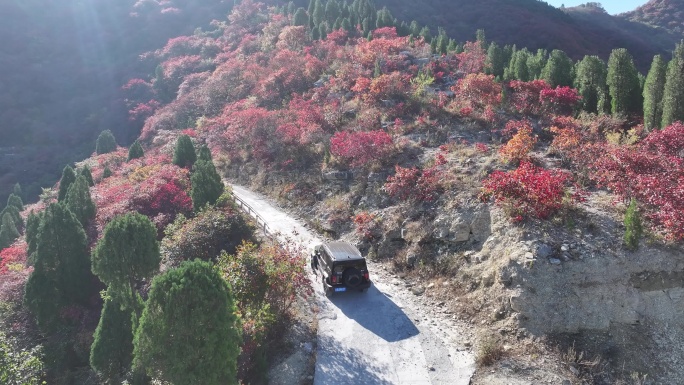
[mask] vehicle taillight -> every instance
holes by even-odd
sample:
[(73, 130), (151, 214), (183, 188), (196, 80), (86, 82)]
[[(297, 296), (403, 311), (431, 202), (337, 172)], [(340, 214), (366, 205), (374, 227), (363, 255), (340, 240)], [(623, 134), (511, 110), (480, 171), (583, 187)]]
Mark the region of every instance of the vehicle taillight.
[(363, 275), (364, 280), (367, 280), (365, 281), (369, 280), (369, 274), (368, 272), (364, 272)]
[(331, 280), (333, 284), (336, 283), (337, 283), (337, 276), (333, 275), (331, 278)]

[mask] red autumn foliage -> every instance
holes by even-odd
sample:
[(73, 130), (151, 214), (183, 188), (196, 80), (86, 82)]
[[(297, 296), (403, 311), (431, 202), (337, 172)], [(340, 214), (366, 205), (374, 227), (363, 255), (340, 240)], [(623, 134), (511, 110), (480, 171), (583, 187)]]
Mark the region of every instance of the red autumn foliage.
[(392, 197), (396, 198), (403, 201), (428, 202), (432, 202), (438, 199), (442, 189), (441, 183), (442, 173), (436, 164), (435, 166), (422, 170), (416, 167), (410, 168), (405, 168), (398, 166), (395, 167), (395, 175), (389, 176), (384, 186), (384, 190)]
[(355, 132), (343, 131), (335, 133), (330, 140), (330, 149), (332, 154), (348, 161), (352, 167), (364, 167), (373, 162), (384, 160), (391, 156), (394, 151), (393, 141), (390, 135), (382, 130), (369, 131)]
[(563, 87), (559, 86), (554, 89), (543, 89), (540, 91), (539, 100), (543, 105), (548, 107), (552, 111), (561, 114), (571, 114), (574, 109), (581, 100), (582, 99), (577, 90), (568, 86)]
[(662, 130), (653, 132), (635, 146), (611, 146), (589, 165), (593, 172), (592, 177), (600, 186), (604, 186), (620, 196), (625, 201), (635, 198), (645, 206), (647, 217), (666, 230), (668, 236), (679, 240), (684, 239), (684, 155), (684, 124), (677, 122)]
[[(546, 218), (558, 211), (563, 205), (563, 201), (573, 176), (569, 172), (558, 170), (548, 170), (534, 166), (529, 162), (523, 161), (517, 169), (508, 172), (494, 171), (483, 183), (483, 199), (494, 198), (496, 204), (503, 205), (512, 217), (517, 220), (527, 217)], [(571, 201), (575, 202), (583, 200), (582, 192), (576, 187), (575, 193), (569, 195)]]
[(528, 126), (523, 126), (518, 129), (516, 134), (504, 145), (499, 150), (499, 154), (504, 162), (519, 162), (522, 160), (527, 158), (529, 153), (533, 148), (537, 141), (537, 137), (532, 134), (532, 127)]
[(366, 211), (362, 211), (362, 212), (354, 216), (353, 221), (355, 225), (355, 230), (357, 235), (361, 237), (363, 240), (370, 241), (379, 237), (380, 224), (375, 215)]
[(466, 42), (463, 48), (463, 52), (457, 55), (459, 62), (458, 68), (462, 73), (469, 74), (475, 74), (482, 73), (487, 56), (487, 54), (479, 42)]
[(539, 103), (541, 91), (551, 88), (544, 80), (535, 80), (526, 82), (515, 80), (509, 83), (509, 88), (511, 89), (510, 104), (514, 111), (523, 114), (539, 115), (542, 111), (542, 105)]
[(0, 251), (0, 275), (6, 274), (9, 271), (15, 269), (15, 265), (19, 267), (19, 270), (23, 270), (27, 257), (26, 253), (27, 251), (27, 247), (26, 243), (22, 242), (1, 250)]

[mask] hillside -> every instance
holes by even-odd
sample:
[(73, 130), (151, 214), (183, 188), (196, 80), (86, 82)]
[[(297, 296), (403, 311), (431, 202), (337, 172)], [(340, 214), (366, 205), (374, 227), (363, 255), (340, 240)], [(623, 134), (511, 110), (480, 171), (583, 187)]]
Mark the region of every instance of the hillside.
[(684, 35), (684, 3), (676, 0), (650, 0), (649, 2), (632, 11), (617, 16), (619, 17), (628, 20), (645, 24), (661, 28), (671, 32), (680, 38)]
[(641, 71), (646, 72), (654, 54), (669, 53), (679, 38), (664, 31), (608, 15), (605, 11), (593, 8), (574, 7), (561, 10), (537, 0), (520, 0), (516, 1), (494, 0), (473, 1), (469, 0), (443, 1), (439, 0), (405, 1), (376, 0), (378, 6), (387, 6), (399, 20), (417, 20), (420, 24), (443, 27), (449, 35), (460, 41), (472, 39), (477, 29), (484, 29), (488, 38), (501, 44), (514, 44), (534, 50), (539, 49), (561, 49), (577, 61), (587, 54), (597, 54), (606, 61), (612, 49), (617, 47), (628, 48), (634, 56)]
[[(318, 35), (315, 39), (306, 13), (293, 7), (275, 9), (249, 0), (236, 5), (226, 20), (170, 39), (144, 55), (151, 73), (126, 79), (122, 88), (130, 117), (144, 123), (137, 141), (129, 148), (118, 146), (111, 132), (99, 135), (96, 153), (63, 170), (59, 184), (43, 193), (39, 202), (24, 206), (18, 187), (0, 216), (0, 357), (17, 383), (79, 384), (128, 382), (225, 384), (233, 382), (262, 383), (279, 350), (293, 348), (282, 340), (311, 290), (300, 245), (280, 246), (260, 237), (254, 226), (239, 213), (223, 183), (227, 179), (268, 195), (323, 237), (352, 241), (417, 303), (466, 324), (474, 339), (462, 348), (474, 351), (479, 365), (472, 384), (523, 383), (576, 383), (613, 384), (647, 377), (658, 383), (684, 383), (683, 351), (684, 265), (684, 110), (676, 111), (661, 94), (667, 117), (645, 129), (639, 77), (628, 51), (616, 50), (609, 67), (599, 60), (585, 61), (578, 72), (567, 55), (489, 50), (486, 41), (470, 41), (437, 55), (423, 35), (401, 35), (394, 26), (355, 28), (348, 20), (333, 30), (320, 7), (311, 20)], [(377, 295), (408, 325), (426, 320), (407, 316), (391, 296)], [(344, 10), (356, 21), (375, 12), (359, 1)], [(376, 364), (355, 361), (345, 353), (341, 358), (351, 366)], [(683, 94), (661, 85), (673, 101)], [(670, 73), (670, 82), (684, 82), (684, 74)], [(679, 46), (677, 60), (684, 61), (684, 46)]]

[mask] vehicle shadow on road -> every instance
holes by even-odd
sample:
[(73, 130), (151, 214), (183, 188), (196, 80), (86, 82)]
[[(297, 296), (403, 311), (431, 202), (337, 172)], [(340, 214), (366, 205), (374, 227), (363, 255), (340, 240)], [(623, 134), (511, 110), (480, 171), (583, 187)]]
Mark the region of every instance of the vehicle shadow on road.
[[(334, 337), (323, 337), (319, 336), (316, 368), (314, 385), (326, 385), (330, 384), (343, 385), (355, 385), (359, 384), (380, 385), (389, 385), (393, 383), (385, 378), (381, 377), (381, 373), (385, 373), (388, 369), (369, 361), (367, 355), (360, 349), (349, 349), (341, 348)], [(359, 347), (363, 348), (363, 342), (359, 341)]]
[(417, 335), (419, 331), (415, 325), (395, 302), (385, 294), (380, 291), (373, 285), (364, 293), (353, 291), (342, 293), (335, 293), (330, 297), (330, 301), (336, 306), (348, 317), (354, 320), (360, 325), (378, 336), (388, 342), (394, 342), (403, 340)]

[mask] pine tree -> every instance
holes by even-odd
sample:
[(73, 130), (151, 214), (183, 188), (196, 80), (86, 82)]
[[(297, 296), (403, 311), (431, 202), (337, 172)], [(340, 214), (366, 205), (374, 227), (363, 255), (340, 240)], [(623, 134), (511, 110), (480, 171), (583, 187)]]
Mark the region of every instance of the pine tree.
[(201, 146), (198, 152), (198, 156), (197, 160), (208, 161), (213, 161), (212, 157), (211, 152), (207, 146), (203, 145), (204, 146)]
[(116, 150), (117, 144), (114, 136), (110, 130), (103, 130), (99, 135), (96, 142), (96, 152), (99, 156), (99, 154), (104, 154), (112, 152)]
[(95, 333), (90, 352), (90, 366), (109, 383), (115, 384), (119, 383), (122, 376), (130, 367), (132, 362), (133, 342), (133, 334), (131, 318), (131, 312), (122, 308), (121, 304), (112, 297), (107, 295)]
[(325, 10), (325, 16), (326, 20), (330, 23), (335, 23), (336, 21), (340, 16), (340, 11), (338, 3), (335, 1), (329, 1), (326, 3)]
[(0, 250), (8, 247), (21, 235), (15, 225), (14, 220), (9, 212), (5, 212), (0, 219)]
[(478, 29), (476, 32), (476, 41), (480, 46), (485, 52), (488, 48), (488, 46), (486, 40), (486, 36), (485, 31), (484, 29)]
[(624, 241), (626, 248), (630, 250), (636, 250), (638, 247), (640, 237), (641, 238), (643, 230), (642, 228), (641, 221), (637, 207), (636, 200), (632, 199), (625, 214), (624, 221), (625, 228)]
[(24, 222), (20, 212), (15, 205), (7, 205), (0, 213), (0, 218), (6, 214), (9, 214), (17, 230), (20, 232), (24, 229)]
[(223, 192), (225, 187), (220, 176), (216, 171), (215, 167), (212, 161), (199, 161), (195, 163), (193, 172), (191, 176), (191, 182), (192, 186), (190, 195), (192, 200), (195, 211), (199, 211), (208, 204), (215, 204), (216, 200), (220, 197)]
[[(305, 11), (307, 18), (307, 24), (301, 24), (304, 25), (308, 25), (309, 29), (314, 29), (316, 26), (313, 20), (313, 14), (315, 9), (316, 1), (317, 0), (309, 0), (308, 8)], [(296, 24), (294, 25), (298, 25), (300, 24)]]
[(641, 98), (641, 90), (639, 86), (638, 72), (631, 56), (625, 48), (622, 48), (612, 50), (608, 63), (607, 82), (609, 92), (611, 99), (611, 111), (613, 115), (636, 113), (640, 111), (642, 105)]
[(62, 176), (60, 180), (58, 195), (58, 201), (62, 202), (65, 200), (67, 192), (69, 187), (76, 179), (76, 174), (74, 170), (71, 166), (67, 165), (63, 170)]
[(666, 73), (666, 79), (663, 97), (663, 113), (661, 127), (666, 127), (676, 121), (684, 121), (684, 40), (676, 45), (672, 59), (668, 65)]
[(309, 22), (309, 18), (307, 14), (305, 9), (300, 7), (296, 11), (292, 19), (292, 25), (295, 26), (307, 26), (308, 28)]
[(66, 198), (66, 204), (70, 211), (75, 214), (79, 221), (83, 225), (84, 229), (90, 221), (95, 218), (96, 212), (96, 208), (94, 203), (92, 200), (88, 184), (84, 176), (81, 175), (77, 177), (75, 182), (69, 187)]
[(540, 79), (542, 76), (542, 72), (548, 62), (548, 54), (546, 50), (542, 49), (538, 49), (537, 53), (534, 55), (530, 54), (527, 58), (528, 75), (530, 80), (536, 79)]
[(227, 284), (210, 263), (195, 260), (191, 262), (184, 262), (179, 268), (170, 270), (154, 278), (142, 317), (134, 338), (134, 365), (138, 368), (144, 368), (148, 373), (164, 381), (175, 384), (193, 384), (214, 385), (237, 384), (237, 361), (241, 340), (239, 322), (237, 318), (233, 297)]
[(142, 147), (138, 140), (135, 140), (134, 142), (129, 149), (128, 156), (128, 161), (132, 160), (133, 159), (141, 158), (144, 156), (144, 152)]
[(107, 166), (104, 167), (102, 178), (104, 179), (109, 177), (113, 175), (113, 173), (109, 167)]
[(138, 283), (153, 276), (159, 267), (160, 259), (160, 254), (156, 228), (149, 218), (136, 212), (115, 217), (104, 229), (102, 238), (98, 242), (92, 254), (92, 270), (108, 288), (108, 293), (126, 308), (135, 313), (137, 320), (141, 315), (140, 297), (136, 289)]
[(31, 211), (27, 219), (26, 224), (25, 234), (27, 245), (27, 253), (30, 265), (34, 264), (33, 256), (32, 256), (36, 249), (37, 242), (37, 238), (42, 216), (42, 212), (36, 213)]
[(421, 31), (421, 29), (417, 21), (413, 20), (410, 24), (409, 26), (410, 34), (414, 38), (419, 36)]
[(572, 86), (573, 82), (572, 72), (573, 70), (573, 62), (563, 50), (553, 50), (548, 60), (541, 73), (541, 79), (545, 80), (550, 86), (554, 88), (558, 86)]
[(644, 104), (643, 108), (644, 112), (644, 125), (647, 130), (651, 130), (655, 128), (659, 128), (662, 120), (663, 97), (664, 91), (667, 67), (665, 62), (660, 55), (656, 55), (653, 60), (650, 70), (645, 81), (643, 92)]
[(321, 0), (314, 0), (314, 7), (313, 12), (311, 15), (314, 27), (318, 27), (325, 19), (325, 7), (322, 5)]
[(181, 135), (178, 139), (176, 145), (173, 157), (173, 164), (182, 167), (191, 167), (195, 163), (196, 159), (196, 153), (191, 138), (187, 135)]
[(87, 238), (82, 226), (74, 214), (68, 209), (64, 203), (54, 203), (47, 207), (42, 216), (36, 239), (36, 249), (32, 257), (34, 261), (34, 269), (27, 281), (25, 290), (24, 301), (29, 310), (35, 315), (39, 327), (44, 333), (59, 325), (62, 319), (59, 315), (59, 310), (65, 306), (78, 304), (85, 305), (94, 292), (92, 284), (93, 279), (90, 269), (90, 261), (87, 249)]
[(86, 180), (88, 184), (90, 187), (94, 186), (94, 182), (90, 168), (87, 164), (80, 170), (79, 174), (83, 176)]
[(531, 55), (527, 49), (523, 49), (517, 51), (513, 53), (508, 70), (509, 77), (505, 80), (519, 80), (525, 82), (531, 80), (529, 74), (527, 63), (528, 57)]
[(489, 46), (487, 52), (487, 57), (485, 65), (485, 69), (487, 74), (493, 75), (499, 79), (503, 78), (504, 72), (504, 63), (503, 50), (496, 42), (492, 42)]
[(430, 30), (427, 26), (424, 26), (420, 31), (419, 36), (423, 37), (426, 42), (431, 42), (432, 38), (432, 36)]
[(588, 112), (593, 113), (603, 112), (603, 108), (599, 106), (599, 102), (604, 99), (607, 92), (606, 78), (607, 72), (606, 64), (597, 56), (591, 56), (587, 55), (577, 64), (575, 84), (573, 84), (582, 98), (582, 109)]
[(23, 211), (24, 208), (22, 199), (17, 195), (15, 193), (11, 193), (8, 198), (7, 205), (8, 206), (12, 206), (16, 207), (19, 211)]
[(16, 183), (13, 187), (13, 193), (18, 196), (21, 197), (22, 197), (22, 191), (21, 187), (19, 183)]

